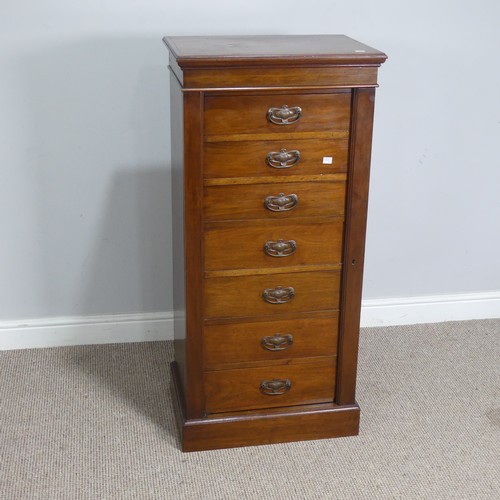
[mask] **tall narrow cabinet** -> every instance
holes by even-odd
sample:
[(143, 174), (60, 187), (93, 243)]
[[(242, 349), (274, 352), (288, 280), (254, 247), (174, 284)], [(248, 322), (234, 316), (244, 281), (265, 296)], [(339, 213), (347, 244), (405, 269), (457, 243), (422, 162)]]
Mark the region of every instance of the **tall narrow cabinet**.
[(373, 113), (378, 68), (387, 55), (340, 34), (315, 36), (165, 37), (170, 54), (175, 324), (175, 360), (172, 365), (175, 399), (183, 450), (188, 451), (357, 435), (360, 411), (355, 399), (355, 390)]

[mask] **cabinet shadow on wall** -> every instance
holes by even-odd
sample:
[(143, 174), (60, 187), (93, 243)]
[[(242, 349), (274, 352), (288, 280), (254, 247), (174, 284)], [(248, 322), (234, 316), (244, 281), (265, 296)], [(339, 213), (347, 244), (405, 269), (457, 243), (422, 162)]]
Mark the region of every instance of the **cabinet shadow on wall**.
[[(169, 78), (167, 53), (159, 36), (148, 39), (140, 37), (78, 40), (70, 44), (41, 47), (12, 63), (11, 69), (19, 80), (19, 112), (23, 113), (25, 141), (31, 160), (25, 168), (30, 197), (37, 247), (32, 250), (39, 270), (38, 316), (88, 316), (108, 314), (160, 312), (171, 310), (171, 182), (169, 148)], [(107, 363), (105, 349), (81, 350), (88, 359), (75, 360), (75, 367), (130, 403), (160, 425), (162, 398), (168, 399), (168, 358), (162, 366), (147, 367), (148, 357), (139, 349), (125, 347), (114, 353), (123, 353), (123, 362)], [(123, 382), (134, 379), (133, 385)]]
[(31, 242), (22, 231), (19, 244), (31, 244), (29, 258), (36, 263), (37, 277), (30, 278), (37, 295), (25, 305), (26, 317), (54, 317), (166, 311), (172, 310), (171, 269), (171, 215), (170, 174), (169, 77), (167, 53), (159, 36), (149, 39), (137, 37), (79, 40), (72, 43), (41, 47), (12, 62), (8, 69), (17, 84), (19, 124), (23, 126), (23, 142), (19, 147), (26, 190), (23, 208), (30, 216)]
[[(114, 174), (106, 198), (106, 204), (101, 213), (101, 220), (95, 239), (86, 273), (86, 286), (81, 300), (90, 308), (95, 307), (96, 295), (103, 296), (117, 292), (116, 287), (127, 286), (132, 280), (135, 284), (134, 291), (138, 298), (150, 303), (162, 299), (153, 296), (162, 286), (164, 267), (169, 265), (170, 235), (167, 230), (171, 219), (170, 186), (170, 172), (161, 166), (142, 166), (138, 168), (121, 169)], [(172, 355), (171, 348), (164, 342), (147, 342), (142, 344), (124, 344), (112, 346), (97, 346), (91, 349), (84, 349), (74, 365), (87, 377), (91, 377), (115, 397), (119, 397), (169, 434), (172, 441), (178, 438), (172, 422), (172, 411), (169, 362)]]
[[(86, 256), (82, 275), (80, 303), (84, 310), (108, 314), (127, 312), (154, 312), (168, 310), (167, 296), (171, 294), (171, 195), (170, 191), (171, 173), (163, 166), (142, 166), (134, 168), (129, 167), (117, 169), (112, 176), (106, 189), (104, 204), (99, 210), (99, 221), (93, 235), (93, 242)], [(100, 311), (103, 303), (111, 304), (114, 310)], [(131, 301), (138, 310), (129, 310)]]

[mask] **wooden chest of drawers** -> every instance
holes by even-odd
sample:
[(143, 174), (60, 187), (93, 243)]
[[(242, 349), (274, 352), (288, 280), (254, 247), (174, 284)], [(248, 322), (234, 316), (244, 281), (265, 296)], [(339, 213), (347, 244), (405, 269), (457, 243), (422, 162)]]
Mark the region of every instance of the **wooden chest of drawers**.
[(171, 89), (175, 339), (175, 359), (172, 369), (183, 450), (188, 451), (353, 435), (359, 432), (359, 408), (355, 400), (355, 386), (374, 97), (378, 68), (387, 57), (382, 53), (342, 35), (320, 36), (190, 37), (168, 37), (164, 40), (170, 52)]

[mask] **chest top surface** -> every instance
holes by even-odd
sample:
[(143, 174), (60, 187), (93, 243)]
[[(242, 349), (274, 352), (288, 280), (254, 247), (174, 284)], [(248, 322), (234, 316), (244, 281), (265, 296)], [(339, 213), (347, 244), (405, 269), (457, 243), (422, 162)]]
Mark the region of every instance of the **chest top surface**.
[(384, 53), (343, 35), (273, 35), (271, 36), (186, 36), (165, 37), (164, 41), (181, 68), (215, 66), (221, 67), (226, 66), (278, 65), (291, 64), (296, 65), (380, 65), (387, 57)]

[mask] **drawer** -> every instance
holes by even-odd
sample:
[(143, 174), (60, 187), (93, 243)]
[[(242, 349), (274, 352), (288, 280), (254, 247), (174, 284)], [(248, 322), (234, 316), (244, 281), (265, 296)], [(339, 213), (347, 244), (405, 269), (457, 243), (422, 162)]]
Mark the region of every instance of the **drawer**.
[(245, 185), (211, 186), (205, 187), (204, 208), (204, 216), (206, 221), (249, 219), (268, 219), (277, 221), (291, 217), (295, 218), (306, 216), (336, 216), (343, 217), (345, 209), (346, 182), (329, 182), (255, 184)]
[(335, 218), (319, 218), (299, 221), (292, 219), (279, 222), (274, 221), (230, 222), (209, 223), (205, 225), (204, 246), (206, 270), (276, 268), (301, 265), (340, 264), (342, 255), (343, 220)]
[(339, 271), (317, 271), (315, 272), (286, 273), (245, 276), (208, 278), (204, 280), (205, 318), (212, 318), (261, 316), (270, 315), (277, 316), (282, 314), (308, 311), (335, 310), (339, 308), (339, 295), (341, 275)]
[[(315, 94), (279, 94), (235, 96), (209, 96), (205, 97), (204, 120), (204, 131), (209, 140), (219, 140), (219, 136), (231, 135), (274, 134), (309, 132), (317, 132), (348, 131), (350, 122), (351, 95), (349, 91), (341, 93)], [(274, 124), (271, 120), (278, 122)]]
[[(204, 178), (237, 177), (257, 177), (262, 176), (285, 177), (292, 175), (319, 175), (341, 173), (347, 172), (348, 156), (348, 140), (286, 139), (286, 140), (223, 142), (204, 143)], [(285, 150), (288, 159), (282, 158), (286, 161), (275, 162), (282, 150)]]
[(329, 318), (303, 318), (290, 320), (212, 325), (205, 325), (204, 332), (205, 366), (208, 370), (222, 368), (229, 363), (258, 362), (264, 363), (279, 360), (318, 356), (335, 355), (337, 348), (338, 326), (338, 315), (335, 311)]
[(205, 386), (206, 408), (208, 413), (309, 404), (328, 402), (333, 402), (335, 383), (335, 372), (336, 356), (308, 359), (302, 363), (245, 369), (237, 369), (205, 372)]

